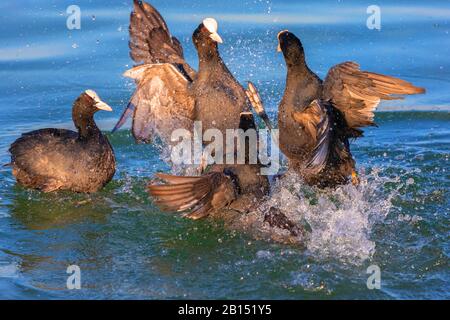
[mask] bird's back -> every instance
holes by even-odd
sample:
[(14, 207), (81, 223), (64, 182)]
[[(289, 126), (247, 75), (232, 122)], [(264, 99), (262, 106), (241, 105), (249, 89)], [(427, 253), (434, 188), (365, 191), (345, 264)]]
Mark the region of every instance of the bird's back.
[(107, 139), (101, 135), (96, 139), (84, 141), (78, 139), (78, 133), (69, 130), (57, 129), (43, 129), (24, 134), (12, 144), (10, 150), (14, 174), (19, 182), (27, 187), (52, 191), (58, 189), (72, 190), (78, 192), (95, 192), (112, 179), (115, 171), (115, 161), (112, 149)]

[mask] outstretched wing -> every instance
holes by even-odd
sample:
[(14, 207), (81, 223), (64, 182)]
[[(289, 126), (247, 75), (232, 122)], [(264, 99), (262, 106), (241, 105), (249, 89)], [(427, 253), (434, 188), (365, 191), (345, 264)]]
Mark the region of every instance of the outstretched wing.
[(195, 76), (195, 71), (185, 62), (181, 42), (171, 35), (166, 23), (158, 11), (151, 5), (143, 1), (134, 0), (134, 9), (131, 14), (129, 31), (130, 37), (129, 45), (131, 58), (138, 64), (171, 63), (178, 67), (185, 76), (191, 79)]
[(134, 9), (131, 14), (129, 31), (130, 35), (130, 56), (137, 63), (142, 65), (125, 72), (125, 76), (135, 79), (137, 87), (129, 103), (112, 132), (119, 129), (126, 121), (129, 116), (133, 115), (133, 123), (132, 132), (137, 141), (144, 142), (150, 142), (155, 135), (160, 137), (167, 144), (170, 140), (170, 135), (173, 130), (183, 128), (192, 129), (193, 101), (188, 91), (188, 86), (196, 72), (184, 61), (182, 46), (176, 38), (172, 37), (164, 20), (157, 10), (149, 4), (143, 1), (134, 0)]
[(177, 129), (185, 129), (192, 132), (194, 107), (194, 100), (190, 94), (188, 88), (189, 80), (175, 67), (171, 64), (150, 64), (136, 67), (127, 71), (124, 75), (130, 78), (135, 79), (137, 87), (127, 107), (113, 131), (119, 129), (126, 121), (129, 116), (133, 114), (132, 134), (138, 142), (151, 142), (155, 136), (159, 137), (164, 143), (169, 144), (172, 132)]
[(213, 172), (199, 177), (182, 177), (163, 174), (158, 174), (156, 176), (167, 183), (163, 185), (149, 185), (149, 193), (156, 199), (155, 202), (162, 210), (173, 212), (186, 212), (186, 217), (196, 220), (207, 216), (211, 210), (219, 209), (223, 208), (232, 202), (236, 197), (234, 184), (232, 180), (222, 172)]
[(392, 77), (360, 70), (360, 66), (356, 63), (352, 62), (345, 62), (334, 67), (330, 70), (324, 82), (323, 99), (332, 101), (333, 105), (342, 112), (348, 125), (352, 128), (358, 128), (366, 126), (374, 125), (374, 112), (381, 100), (388, 100), (403, 99), (403, 95), (424, 93), (425, 89), (417, 87), (406, 81)]

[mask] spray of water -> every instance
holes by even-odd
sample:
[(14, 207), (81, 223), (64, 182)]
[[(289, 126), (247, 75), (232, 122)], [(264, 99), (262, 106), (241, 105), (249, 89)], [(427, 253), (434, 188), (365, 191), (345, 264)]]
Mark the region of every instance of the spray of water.
[(384, 220), (392, 207), (391, 199), (397, 195), (397, 190), (386, 191), (385, 185), (394, 179), (380, 176), (375, 169), (370, 175), (362, 174), (360, 186), (345, 185), (333, 190), (320, 190), (316, 188), (306, 186), (296, 173), (289, 172), (275, 183), (272, 194), (258, 209), (260, 215), (271, 207), (279, 208), (293, 223), (309, 228), (308, 237), (299, 239), (310, 253), (320, 259), (333, 259), (358, 264), (372, 257), (376, 249), (375, 242), (371, 240), (371, 232), (374, 225)]

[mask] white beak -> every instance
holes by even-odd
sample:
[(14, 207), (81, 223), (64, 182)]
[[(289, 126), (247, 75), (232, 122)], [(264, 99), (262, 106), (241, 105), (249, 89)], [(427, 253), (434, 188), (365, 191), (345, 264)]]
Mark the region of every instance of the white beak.
[(86, 90), (85, 93), (86, 94), (93, 99), (95, 104), (94, 105), (97, 109), (111, 112), (112, 111), (113, 111), (111, 107), (107, 104), (102, 101), (101, 100), (95, 91), (91, 90)]
[(95, 107), (100, 110), (111, 112), (114, 110), (107, 104), (101, 101), (97, 101), (99, 102), (96, 102)]
[(220, 36), (216, 31), (214, 34), (213, 32), (210, 36), (211, 39), (218, 43), (222, 44), (223, 42), (222, 38)]
[(203, 24), (206, 29), (211, 33), (210, 36), (211, 39), (218, 43), (223, 43), (223, 41), (222, 39), (217, 32), (218, 30), (218, 22), (213, 18), (207, 18), (203, 20)]

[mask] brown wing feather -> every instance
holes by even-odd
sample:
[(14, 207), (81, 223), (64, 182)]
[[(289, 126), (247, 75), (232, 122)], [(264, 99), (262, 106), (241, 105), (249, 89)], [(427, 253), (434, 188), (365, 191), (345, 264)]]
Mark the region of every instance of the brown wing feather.
[(249, 81), (248, 84), (248, 88), (245, 92), (250, 103), (250, 104), (255, 111), (258, 115), (265, 123), (267, 127), (268, 127), (271, 131), (273, 127), (269, 118), (265, 110), (262, 100), (258, 91), (256, 87), (253, 83)]
[(360, 131), (354, 129), (348, 128), (347, 124), (340, 111), (333, 106), (330, 102), (316, 99), (303, 111), (293, 113), (293, 118), (303, 127), (313, 143), (314, 147), (312, 150), (311, 155), (306, 165), (306, 168), (310, 174), (317, 174), (324, 170), (327, 165), (339, 165), (343, 163), (352, 162), (352, 158), (348, 138), (357, 137), (361, 135)]
[(145, 2), (134, 0), (134, 10), (131, 14), (129, 31), (130, 37), (129, 45), (131, 50), (130, 54), (134, 61), (138, 63), (163, 63), (167, 62), (174, 63), (180, 63), (184, 62), (182, 49), (178, 42), (173, 41), (166, 23), (157, 10), (152, 6)]
[(179, 66), (182, 72), (186, 73), (191, 79), (195, 76), (195, 72), (185, 61), (182, 47), (180, 41), (171, 35), (166, 23), (158, 11), (151, 5), (143, 1), (134, 0), (134, 11), (131, 13), (129, 30), (130, 38), (129, 45), (131, 58), (138, 64), (170, 63)]
[(323, 98), (332, 102), (344, 115), (348, 125), (352, 128), (358, 128), (366, 126), (374, 125), (374, 111), (382, 100), (388, 100), (403, 99), (403, 95), (416, 94), (424, 93), (425, 89), (417, 87), (406, 81), (396, 78), (366, 71), (361, 71), (359, 65), (353, 62), (345, 62), (334, 67), (330, 70), (324, 82)]
[(210, 211), (222, 208), (231, 203), (236, 198), (236, 193), (234, 185), (231, 179), (221, 172), (212, 172), (200, 177), (181, 177), (162, 174), (157, 174), (157, 177), (166, 182), (166, 184), (160, 185), (151, 184), (148, 188), (151, 195), (156, 198), (155, 202), (163, 211), (187, 212), (186, 216), (192, 219), (199, 219), (208, 215)]
[(191, 131), (193, 123), (192, 120), (194, 116), (194, 100), (188, 89), (189, 81), (181, 74), (177, 68), (170, 64), (154, 64), (138, 66), (128, 71), (123, 75), (135, 79), (137, 86), (128, 106), (114, 129), (115, 131), (124, 124), (127, 118), (133, 113), (133, 118), (132, 133), (137, 141), (146, 142), (152, 141), (155, 136), (159, 137), (164, 143), (169, 144), (172, 132), (177, 129), (185, 129)]
[(295, 112), (292, 114), (294, 121), (298, 122), (299, 126), (303, 127), (307, 134), (311, 137), (312, 141), (316, 141), (318, 126), (322, 119), (325, 112), (322, 108), (320, 104), (319, 100), (314, 100), (308, 107), (301, 111)]

